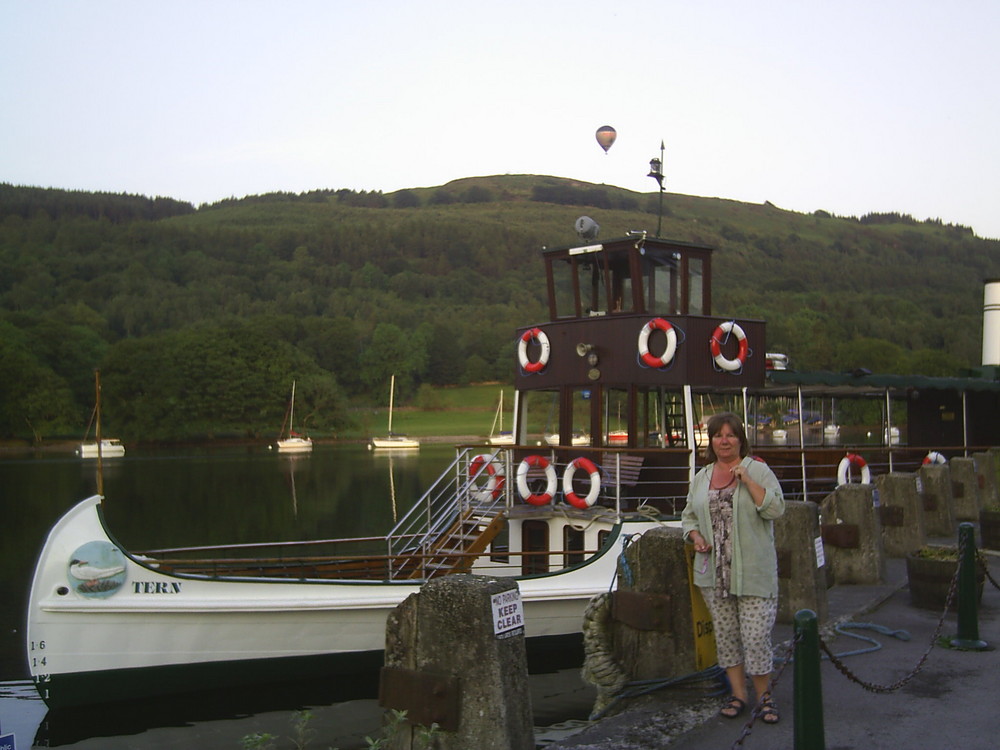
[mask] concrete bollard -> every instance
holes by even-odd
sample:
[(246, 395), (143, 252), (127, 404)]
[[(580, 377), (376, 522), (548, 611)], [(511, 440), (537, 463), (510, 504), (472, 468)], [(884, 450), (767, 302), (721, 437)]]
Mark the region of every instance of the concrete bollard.
[(819, 523), (819, 508), (815, 503), (804, 501), (787, 501), (784, 515), (774, 521), (775, 536), (778, 558), (779, 591), (778, 608), (778, 622), (791, 623), (796, 612), (802, 609), (808, 609), (814, 611), (821, 622), (825, 622), (828, 616), (827, 587), (824, 550)]
[(822, 529), (826, 563), (831, 571), (834, 584), (874, 585), (882, 582), (885, 577), (885, 566), (882, 547), (881, 527), (873, 499), (873, 485), (851, 484), (841, 485), (821, 503)]
[(918, 490), (918, 482), (916, 473), (893, 472), (875, 477), (875, 484), (879, 499), (879, 507), (878, 512), (881, 530), (883, 554), (892, 558), (904, 558), (924, 545), (926, 540), (925, 519), (923, 508), (923, 499)]
[(927, 464), (918, 469), (918, 491), (922, 494), (926, 534), (930, 537), (953, 537), (955, 529), (955, 524), (950, 466), (946, 465)]
[[(631, 680), (668, 679), (689, 675), (702, 670), (714, 663), (714, 642), (711, 638), (711, 621), (699, 594), (692, 592), (687, 560), (687, 549), (680, 528), (659, 527), (649, 530), (625, 549), (625, 559), (631, 575), (625, 575), (619, 570), (618, 587), (614, 594), (612, 608), (614, 651), (616, 661)], [(696, 639), (706, 637), (710, 640), (699, 649)], [(692, 596), (697, 596), (700, 607), (692, 607)]]
[(972, 454), (976, 464), (977, 479), (981, 492), (981, 502), (984, 507), (1000, 503), (1000, 484), (998, 484), (998, 472), (996, 464), (1000, 455), (996, 454), (991, 451), (985, 451)]
[(428, 727), (437, 722), (441, 730), (433, 745), (440, 750), (534, 750), (533, 721), (530, 698), (520, 592), (515, 581), (461, 574), (433, 579), (395, 608), (387, 620), (385, 660), (380, 682), (380, 705), (388, 709), (407, 710), (407, 722), (385, 745), (394, 750), (408, 750), (419, 746), (419, 726)]
[(979, 520), (979, 511), (982, 506), (981, 494), (973, 458), (955, 457), (949, 460), (952, 483), (953, 506), (954, 518), (956, 522)]

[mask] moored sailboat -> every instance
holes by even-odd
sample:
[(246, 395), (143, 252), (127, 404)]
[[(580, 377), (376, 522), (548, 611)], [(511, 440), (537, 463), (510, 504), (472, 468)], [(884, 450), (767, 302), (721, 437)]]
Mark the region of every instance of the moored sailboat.
[(388, 417), (388, 432), (386, 436), (372, 437), (369, 442), (369, 448), (374, 449), (418, 449), (420, 446), (419, 440), (415, 438), (411, 438), (403, 434), (393, 433), (394, 391), (395, 375), (393, 374), (390, 381), (390, 391)]
[[(283, 438), (279, 438), (276, 444), (278, 452), (285, 453), (300, 453), (311, 452), (313, 449), (313, 442), (311, 438), (299, 434), (294, 431), (294, 418), (295, 392), (296, 384), (293, 379), (288, 416), (288, 433)], [(281, 434), (285, 434), (283, 428)]]

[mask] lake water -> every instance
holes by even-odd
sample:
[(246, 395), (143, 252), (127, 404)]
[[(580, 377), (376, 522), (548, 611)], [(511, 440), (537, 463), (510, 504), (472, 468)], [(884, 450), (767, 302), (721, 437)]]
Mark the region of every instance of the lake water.
[[(362, 445), (317, 445), (311, 455), (283, 456), (262, 446), (160, 449), (130, 449), (124, 458), (104, 460), (105, 517), (114, 535), (126, 548), (135, 550), (174, 546), (381, 535), (386, 532), (448, 466), (456, 454), (451, 444), (428, 444), (413, 452), (371, 452)], [(74, 503), (97, 492), (96, 460), (79, 459), (71, 453), (26, 453), (0, 455), (0, 488), (4, 522), (0, 558), (0, 737), (13, 733), (18, 750), (38, 745), (90, 748), (238, 748), (242, 737), (261, 731), (288, 738), (294, 709), (310, 706), (316, 747), (365, 747), (363, 736), (376, 734), (381, 713), (371, 696), (377, 687), (377, 674), (369, 686), (304, 686), (302, 695), (254, 693), (221, 697), (215, 706), (174, 701), (126, 718), (96, 711), (49, 715), (28, 678), (23, 639), (26, 600), (35, 559), (53, 522)], [(550, 681), (560, 676), (533, 677), (533, 691), (563, 697), (546, 707), (554, 721), (580, 711), (592, 697), (573, 674), (554, 688)], [(578, 692), (582, 699), (571, 709), (561, 704), (564, 697), (573, 703)], [(363, 698), (352, 698), (358, 687)]]

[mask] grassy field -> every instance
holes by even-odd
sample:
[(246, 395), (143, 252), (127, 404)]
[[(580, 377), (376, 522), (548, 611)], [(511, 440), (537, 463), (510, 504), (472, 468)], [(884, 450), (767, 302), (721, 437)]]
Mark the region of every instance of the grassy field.
[[(414, 406), (397, 407), (393, 416), (393, 432), (418, 437), (444, 437), (469, 436), (488, 437), (495, 415), (501, 388), (498, 384), (435, 388), (431, 393), (422, 394), (423, 408)], [(338, 433), (338, 439), (366, 439), (372, 436), (385, 435), (388, 429), (388, 407), (381, 407), (355, 413), (357, 428)], [(509, 429), (511, 425), (511, 410), (513, 402), (513, 388), (503, 386), (505, 401), (504, 428)]]

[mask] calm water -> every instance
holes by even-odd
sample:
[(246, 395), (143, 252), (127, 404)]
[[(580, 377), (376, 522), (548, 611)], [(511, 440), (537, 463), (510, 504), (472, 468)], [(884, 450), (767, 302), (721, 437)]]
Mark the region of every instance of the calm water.
[[(311, 456), (281, 456), (263, 446), (130, 450), (124, 458), (106, 460), (104, 473), (105, 511), (109, 527), (124, 547), (135, 550), (172, 546), (379, 535), (385, 532), (454, 459), (454, 447), (449, 444), (430, 444), (417, 451), (391, 454), (370, 452), (363, 446), (317, 446)], [(22, 454), (0, 455), (0, 494), (3, 512), (3, 541), (0, 548), (0, 736), (14, 733), (18, 749), (30, 747), (40, 725), (40, 738), (50, 744), (84, 747), (239, 747), (240, 737), (258, 730), (288, 736), (287, 714), (278, 713), (295, 697), (254, 695), (253, 705), (246, 705), (246, 697), (234, 696), (231, 714), (246, 717), (249, 712), (258, 722), (241, 729), (230, 723), (217, 745), (197, 733), (213, 725), (201, 707), (169, 706), (164, 717), (132, 717), (129, 722), (90, 724), (79, 716), (49, 717), (27, 676), (23, 639), (26, 600), (34, 562), (50, 526), (74, 503), (97, 492), (96, 461), (79, 459), (71, 454)], [(86, 741), (89, 735), (116, 732), (140, 732), (148, 740), (114, 746), (108, 738)], [(329, 711), (344, 711), (343, 721), (360, 715), (357, 705), (346, 703), (326, 711), (313, 724), (342, 721)], [(177, 742), (151, 739), (150, 731), (159, 736), (178, 724), (186, 730)], [(374, 719), (361, 734), (375, 732), (378, 720)], [(338, 745), (324, 737), (322, 747)], [(368, 705), (372, 718), (378, 712)]]

